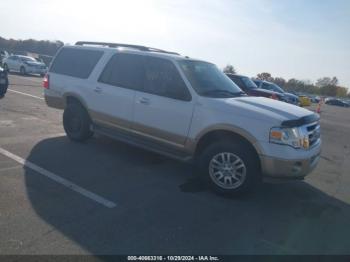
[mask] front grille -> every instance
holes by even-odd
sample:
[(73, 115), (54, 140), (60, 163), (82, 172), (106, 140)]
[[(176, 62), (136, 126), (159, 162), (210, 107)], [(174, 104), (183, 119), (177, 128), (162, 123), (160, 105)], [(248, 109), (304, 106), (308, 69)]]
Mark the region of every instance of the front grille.
[(320, 139), (320, 127), (319, 122), (318, 122), (310, 124), (306, 128), (308, 133), (309, 143), (310, 147), (311, 147), (317, 143)]

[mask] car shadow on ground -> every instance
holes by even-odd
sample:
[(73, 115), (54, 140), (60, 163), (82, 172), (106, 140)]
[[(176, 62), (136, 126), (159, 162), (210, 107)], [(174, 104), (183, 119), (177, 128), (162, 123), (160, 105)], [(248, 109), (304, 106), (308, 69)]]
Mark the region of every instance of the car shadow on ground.
[[(259, 254), (345, 254), (349, 252), (350, 240), (350, 206), (332, 197), (304, 182), (295, 182), (279, 184), (264, 184), (260, 189), (245, 196), (237, 198), (229, 198), (216, 195), (196, 180), (191, 167), (139, 149), (101, 137), (82, 144), (70, 142), (66, 137), (57, 137), (41, 141), (32, 149), (27, 160), (75, 183), (117, 204), (115, 208), (106, 208), (26, 168), (25, 177), (28, 196), (34, 209), (41, 219), (65, 236), (92, 254)], [(46, 235), (46, 241), (51, 241), (50, 235)], [(58, 243), (55, 252), (60, 252)]]

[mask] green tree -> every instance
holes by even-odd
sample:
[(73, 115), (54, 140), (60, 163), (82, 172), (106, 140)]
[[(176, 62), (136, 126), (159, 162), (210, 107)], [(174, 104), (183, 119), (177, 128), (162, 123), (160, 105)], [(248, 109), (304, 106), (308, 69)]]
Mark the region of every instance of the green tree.
[(270, 73), (265, 72), (257, 74), (257, 77), (256, 78), (260, 80), (267, 81), (271, 81), (272, 79), (272, 77)]
[(346, 97), (347, 95), (348, 90), (347, 88), (338, 86), (336, 92), (336, 96), (341, 97)]
[(325, 77), (318, 79), (316, 83), (316, 86), (320, 87), (329, 86), (336, 86), (338, 85), (338, 81), (337, 77), (329, 78), (331, 77)]
[(286, 80), (284, 78), (280, 77), (272, 78), (271, 76), (272, 80), (271, 81), (277, 85), (281, 87), (285, 87), (286, 83)]
[(235, 74), (236, 74), (236, 70), (235, 70), (234, 66), (233, 66), (230, 64), (229, 64), (225, 66), (223, 70), (224, 73)]

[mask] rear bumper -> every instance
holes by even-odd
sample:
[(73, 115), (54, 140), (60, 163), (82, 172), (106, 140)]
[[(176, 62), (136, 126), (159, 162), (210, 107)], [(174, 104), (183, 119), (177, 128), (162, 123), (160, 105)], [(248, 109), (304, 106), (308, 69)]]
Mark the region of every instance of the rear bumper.
[(321, 146), (319, 143), (314, 149), (310, 151), (310, 155), (302, 159), (281, 159), (273, 157), (267, 156), (260, 156), (262, 172), (265, 180), (271, 179), (292, 180), (294, 179), (297, 180), (303, 179), (305, 176), (312, 172), (319, 162), (321, 150)]
[(51, 107), (59, 109), (64, 109), (65, 107), (65, 102), (63, 98), (57, 96), (53, 96), (47, 95), (46, 92), (44, 96), (46, 104), (50, 107)]

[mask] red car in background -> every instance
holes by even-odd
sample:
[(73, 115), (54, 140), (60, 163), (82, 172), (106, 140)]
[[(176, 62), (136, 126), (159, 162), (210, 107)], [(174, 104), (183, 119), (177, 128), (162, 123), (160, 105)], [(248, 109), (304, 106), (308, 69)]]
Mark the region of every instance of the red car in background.
[(283, 94), (272, 91), (259, 88), (258, 87), (249, 77), (241, 75), (233, 74), (226, 74), (232, 81), (242, 89), (246, 94), (250, 96), (265, 97), (275, 99), (282, 101), (286, 100), (285, 99)]

